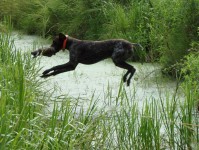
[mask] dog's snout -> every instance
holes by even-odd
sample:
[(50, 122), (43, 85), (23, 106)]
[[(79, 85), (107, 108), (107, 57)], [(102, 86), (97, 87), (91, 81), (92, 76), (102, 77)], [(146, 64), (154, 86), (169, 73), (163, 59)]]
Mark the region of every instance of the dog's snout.
[(50, 48), (44, 48), (42, 51), (42, 55), (45, 56), (51, 57), (53, 54), (54, 56), (56, 52), (54, 48), (52, 47), (48, 47)]
[(49, 48), (45, 48), (39, 49), (35, 51), (31, 52), (31, 53), (33, 56), (35, 58), (40, 55), (47, 56), (47, 57), (51, 57), (51, 56), (56, 54), (54, 53), (56, 53), (54, 48), (52, 47), (47, 47)]

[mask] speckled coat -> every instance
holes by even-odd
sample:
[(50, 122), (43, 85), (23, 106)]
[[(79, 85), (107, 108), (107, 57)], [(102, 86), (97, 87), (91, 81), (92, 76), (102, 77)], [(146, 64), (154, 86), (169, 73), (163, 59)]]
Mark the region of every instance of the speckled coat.
[[(128, 87), (130, 85), (130, 81), (135, 72), (136, 71), (134, 67), (127, 63), (125, 61), (133, 55), (135, 50), (135, 47), (140, 45), (136, 43), (131, 43), (125, 40), (121, 39), (114, 39), (102, 41), (93, 41), (79, 40), (65, 35), (61, 33), (60, 32), (59, 36), (55, 37), (52, 44), (49, 48), (40, 49), (33, 52), (32, 53), (35, 57), (41, 54), (45, 56), (52, 57), (50, 56), (54, 55), (62, 49), (67, 49), (69, 52), (69, 62), (65, 63), (66, 64), (56, 66), (51, 68), (44, 71), (42, 76), (40, 77), (47, 77), (57, 75), (57, 74), (69, 71), (74, 70), (79, 63), (86, 64), (88, 65), (93, 64), (105, 59), (110, 58), (112, 59), (115, 65), (119, 67), (127, 70), (127, 72), (123, 77), (123, 81), (126, 82)], [(127, 80), (127, 78), (128, 74), (129, 76)]]

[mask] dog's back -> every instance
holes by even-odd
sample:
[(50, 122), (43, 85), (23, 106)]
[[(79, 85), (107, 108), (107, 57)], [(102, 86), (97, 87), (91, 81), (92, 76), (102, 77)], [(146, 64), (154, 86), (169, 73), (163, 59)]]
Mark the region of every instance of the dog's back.
[(103, 41), (82, 41), (77, 44), (79, 45), (73, 45), (75, 46), (71, 48), (71, 51), (76, 51), (76, 53), (78, 53), (80, 57), (78, 57), (78, 62), (85, 64), (92, 64), (100, 61), (104, 59), (111, 58), (114, 54), (119, 52), (123, 53), (123, 59), (128, 59), (126, 58), (130, 57), (133, 47), (133, 46), (130, 42), (123, 40), (107, 40)]

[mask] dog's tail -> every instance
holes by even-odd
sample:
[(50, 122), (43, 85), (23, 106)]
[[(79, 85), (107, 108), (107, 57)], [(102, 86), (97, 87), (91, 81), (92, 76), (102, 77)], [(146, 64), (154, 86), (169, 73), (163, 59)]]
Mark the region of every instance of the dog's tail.
[(135, 47), (140, 47), (142, 51), (143, 49), (144, 51), (144, 49), (141, 44), (137, 43), (133, 43), (131, 44)]

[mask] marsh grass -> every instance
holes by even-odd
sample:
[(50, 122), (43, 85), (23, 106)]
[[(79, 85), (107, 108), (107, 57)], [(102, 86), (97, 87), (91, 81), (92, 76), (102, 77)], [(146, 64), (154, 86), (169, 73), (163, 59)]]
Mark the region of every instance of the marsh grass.
[(185, 96), (176, 97), (176, 93), (169, 93), (164, 97), (160, 92), (160, 97), (156, 99), (152, 98), (147, 98), (143, 101), (142, 106), (138, 106), (138, 100), (135, 95), (135, 90), (130, 91), (131, 97), (129, 97), (125, 87), (121, 81), (120, 85), (118, 89), (117, 95), (113, 95), (112, 89), (108, 86), (106, 90), (104, 98), (107, 99), (108, 107), (110, 106), (114, 109), (107, 109), (107, 103), (103, 107), (99, 107), (100, 99), (94, 97), (94, 92), (92, 97), (88, 98), (89, 103), (86, 108), (82, 103), (86, 101), (80, 98), (73, 99), (66, 96), (62, 96), (55, 98), (52, 112), (45, 113), (48, 106), (47, 104), (51, 99), (52, 92), (41, 90), (43, 83), (37, 78), (39, 69), (37, 69), (35, 61), (28, 55), (15, 50), (13, 43), (8, 34), (1, 34), (0, 39), (1, 43), (0, 52), (0, 72), (0, 90), (1, 94), (0, 105), (0, 149), (91, 149), (153, 149), (198, 149), (199, 135), (198, 113), (195, 109), (195, 98), (199, 89), (193, 89), (189, 83), (185, 84), (182, 93)]
[[(149, 62), (160, 61), (163, 65), (163, 73), (176, 77), (182, 67), (176, 67), (187, 54), (192, 42), (198, 40), (197, 29), (199, 25), (198, 17), (199, 19), (199, 0), (189, 0), (185, 1), (179, 0), (170, 0), (169, 2), (166, 0), (125, 0), (121, 1), (115, 0), (97, 0), (93, 1), (89, 0), (42, 0), (44, 1), (36, 0), (31, 1), (23, 0), (15, 0), (14, 5), (12, 0), (8, 0), (4, 1), (0, 1), (0, 21), (5, 20), (2, 18), (9, 16), (12, 21), (15, 28), (23, 31), (29, 34), (37, 34), (46, 37), (56, 35), (60, 32), (64, 32), (64, 33), (80, 39), (93, 40), (104, 40), (110, 38), (123, 38), (135, 43), (141, 43), (146, 51), (146, 54), (135, 54), (137, 55), (133, 61), (140, 61)], [(5, 30), (5, 27), (0, 23), (1, 30)]]

